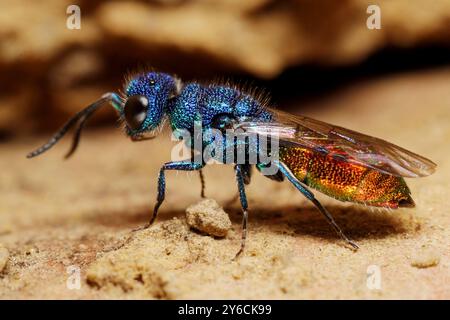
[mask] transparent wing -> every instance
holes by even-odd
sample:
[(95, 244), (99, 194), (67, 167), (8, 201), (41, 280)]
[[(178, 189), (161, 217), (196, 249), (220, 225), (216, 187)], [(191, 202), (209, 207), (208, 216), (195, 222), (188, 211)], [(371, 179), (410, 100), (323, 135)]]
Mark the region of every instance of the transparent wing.
[(235, 128), (261, 135), (278, 136), (281, 145), (292, 144), (301, 146), (333, 157), (337, 160), (358, 164), (388, 174), (405, 177), (421, 177), (431, 175), (435, 170), (436, 164), (426, 158), (383, 140), (340, 127), (306, 117), (293, 115), (273, 109), (268, 110), (274, 114), (274, 122), (264, 122), (246, 121), (238, 123)]

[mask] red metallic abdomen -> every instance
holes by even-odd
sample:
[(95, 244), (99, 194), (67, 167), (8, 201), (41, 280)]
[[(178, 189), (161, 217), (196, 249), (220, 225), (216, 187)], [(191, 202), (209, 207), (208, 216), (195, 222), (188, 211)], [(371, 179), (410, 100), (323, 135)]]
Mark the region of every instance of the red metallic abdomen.
[(283, 162), (300, 181), (309, 186), (327, 195), (339, 200), (360, 203), (372, 206), (395, 208), (400, 207), (410, 207), (415, 205), (410, 195), (410, 191), (403, 178), (387, 174), (359, 165), (337, 160), (330, 156), (299, 147), (281, 147), (279, 157), (281, 162)]

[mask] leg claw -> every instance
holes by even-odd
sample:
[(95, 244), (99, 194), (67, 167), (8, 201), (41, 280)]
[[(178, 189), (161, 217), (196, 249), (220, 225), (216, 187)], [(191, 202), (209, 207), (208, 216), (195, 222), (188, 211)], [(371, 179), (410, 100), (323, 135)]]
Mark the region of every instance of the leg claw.
[(356, 243), (349, 239), (346, 239), (347, 244), (349, 244), (353, 249), (353, 250), (357, 251), (360, 248)]
[(149, 223), (145, 224), (145, 225), (132, 229), (132, 232), (135, 232), (147, 229), (152, 225)]

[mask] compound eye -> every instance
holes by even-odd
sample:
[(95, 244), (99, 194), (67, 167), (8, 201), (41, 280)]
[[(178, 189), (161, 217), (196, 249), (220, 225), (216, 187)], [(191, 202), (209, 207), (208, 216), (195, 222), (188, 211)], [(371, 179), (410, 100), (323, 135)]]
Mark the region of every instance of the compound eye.
[(135, 95), (128, 98), (125, 104), (124, 109), (124, 113), (125, 119), (127, 124), (130, 129), (135, 130), (139, 129), (142, 125), (146, 117), (148, 105), (148, 100), (145, 96), (139, 95)]

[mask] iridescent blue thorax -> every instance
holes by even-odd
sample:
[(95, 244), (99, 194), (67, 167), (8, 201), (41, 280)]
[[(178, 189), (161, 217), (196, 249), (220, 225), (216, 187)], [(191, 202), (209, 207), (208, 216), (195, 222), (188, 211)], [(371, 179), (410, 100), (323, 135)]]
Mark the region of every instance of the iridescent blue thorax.
[(263, 122), (272, 120), (272, 114), (265, 109), (258, 100), (242, 92), (237, 89), (226, 86), (218, 85), (203, 86), (197, 83), (189, 83), (183, 87), (179, 95), (170, 102), (168, 113), (172, 129), (185, 129), (193, 132), (194, 125), (194, 121), (201, 121), (202, 128), (207, 129), (211, 127), (214, 118), (222, 114), (227, 114), (239, 121), (250, 120)]

